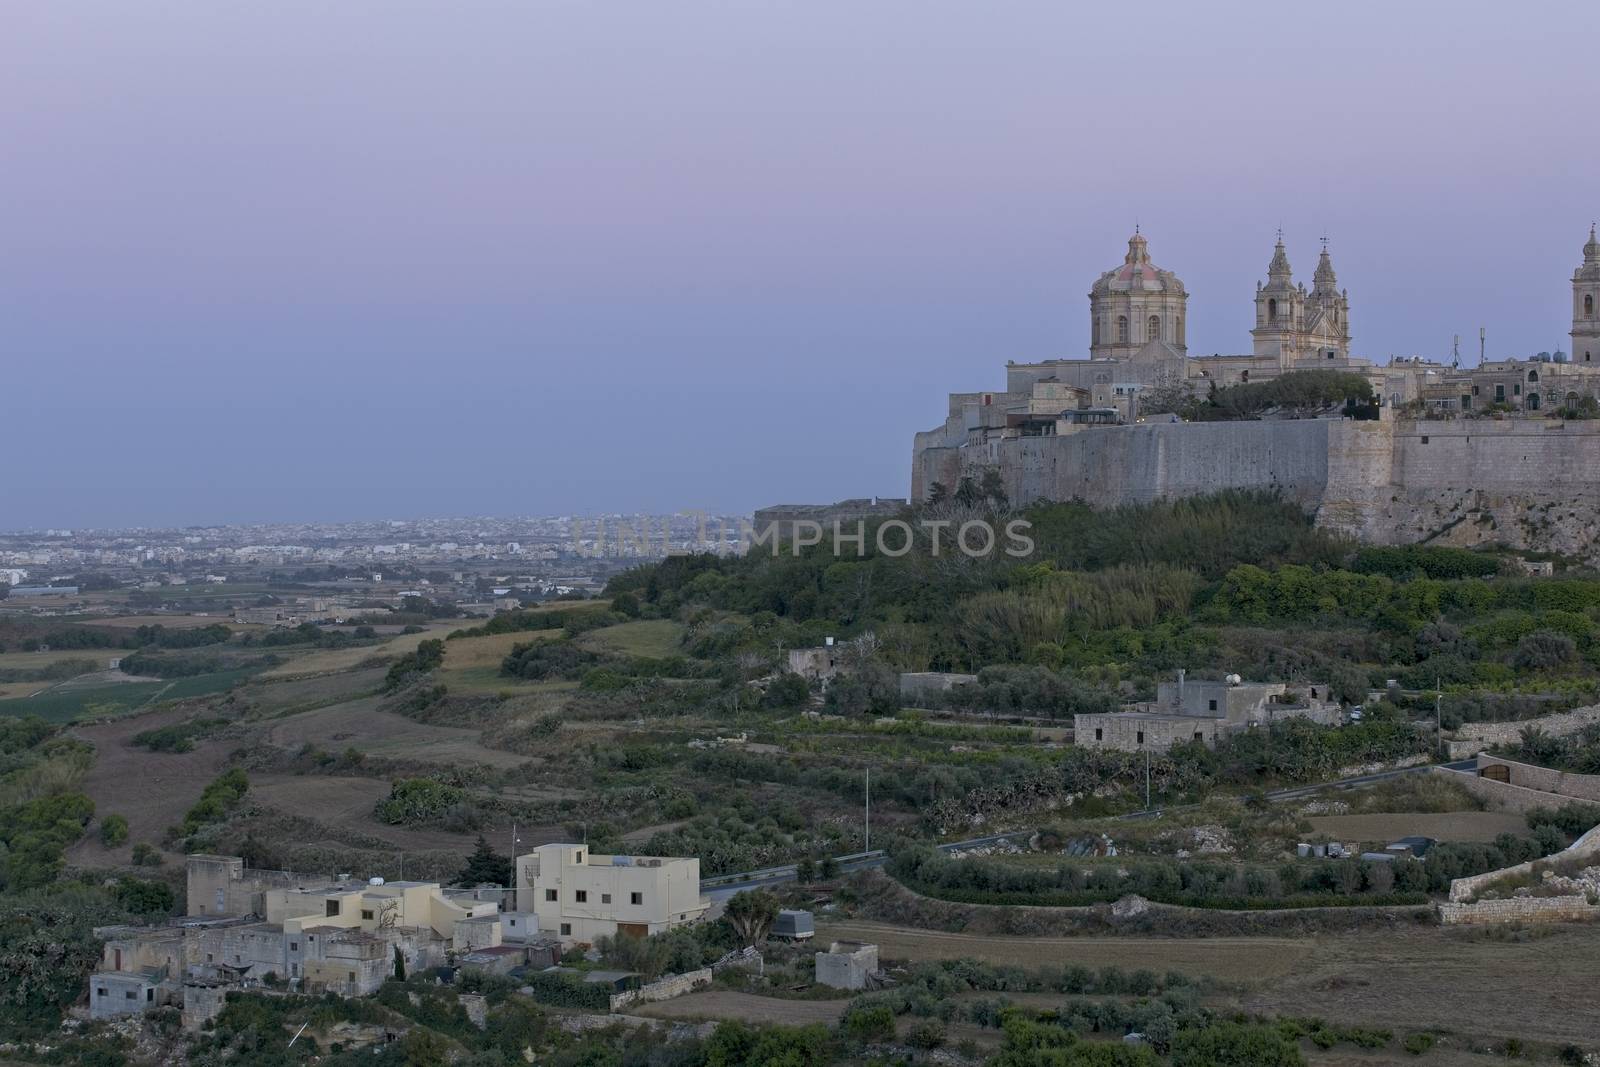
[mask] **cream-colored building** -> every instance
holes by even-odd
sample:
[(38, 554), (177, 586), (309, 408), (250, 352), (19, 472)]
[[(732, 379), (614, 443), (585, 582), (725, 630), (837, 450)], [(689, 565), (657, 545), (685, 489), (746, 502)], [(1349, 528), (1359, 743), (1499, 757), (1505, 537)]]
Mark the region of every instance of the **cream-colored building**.
[(517, 859), (517, 909), (537, 915), (540, 931), (568, 943), (591, 943), (600, 937), (622, 933), (644, 937), (703, 919), (711, 903), (700, 892), (699, 859), (595, 855), (584, 844), (546, 844)]

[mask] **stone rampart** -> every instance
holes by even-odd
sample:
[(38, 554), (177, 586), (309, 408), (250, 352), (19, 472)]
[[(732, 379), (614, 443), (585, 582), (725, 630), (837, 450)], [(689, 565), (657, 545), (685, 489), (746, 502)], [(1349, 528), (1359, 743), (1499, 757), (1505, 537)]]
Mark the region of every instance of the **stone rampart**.
[(1316, 511), (1318, 523), (1379, 544), (1427, 542), (1468, 546), (1494, 542), (1600, 560), (1595, 520), (1600, 514), (1600, 421), (1576, 422), (1535, 418), (1451, 420), (1272, 420), (1208, 423), (1152, 423), (1091, 429), (1060, 436), (1011, 438), (958, 448), (939, 430), (917, 435), (913, 459), (913, 490), (919, 500), (936, 481), (953, 488), (965, 474), (978, 478), (986, 467), (999, 468), (1013, 503), (1077, 500), (1102, 508), (1234, 489), (1274, 490)]

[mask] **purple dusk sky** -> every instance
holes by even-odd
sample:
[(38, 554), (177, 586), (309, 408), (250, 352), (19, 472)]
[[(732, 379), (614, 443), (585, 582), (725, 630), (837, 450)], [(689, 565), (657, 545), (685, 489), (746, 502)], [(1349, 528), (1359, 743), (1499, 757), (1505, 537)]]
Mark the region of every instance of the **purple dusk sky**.
[(942, 419), (947, 391), (1002, 387), (1004, 361), (1086, 355), (1088, 285), (1120, 259), (1137, 218), (1157, 263), (1187, 283), (1191, 353), (1248, 351), (1253, 296), (1281, 224), (1298, 277), (1308, 281), (1324, 231), (1351, 299), (1355, 354), (1448, 356), (1453, 333), (1475, 359), (1478, 326), (1487, 326), (1491, 358), (1567, 347), (1570, 276), (1600, 201), (1595, 3), (1069, 4), (1054, 0), (755, 0), (648, 2), (0, 0), (0, 528), (750, 507), (908, 491), (911, 434)]

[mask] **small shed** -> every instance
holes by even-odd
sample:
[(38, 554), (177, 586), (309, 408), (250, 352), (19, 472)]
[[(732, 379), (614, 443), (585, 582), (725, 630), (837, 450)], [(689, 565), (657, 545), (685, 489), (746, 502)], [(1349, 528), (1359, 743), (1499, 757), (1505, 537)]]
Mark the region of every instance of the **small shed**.
[(811, 911), (799, 909), (785, 909), (779, 911), (771, 929), (771, 936), (776, 938), (795, 941), (812, 939), (815, 933), (814, 920)]
[(1435, 839), (1422, 836), (1407, 836), (1387, 845), (1384, 851), (1392, 856), (1408, 856), (1419, 859), (1424, 858), (1427, 853), (1436, 843)]

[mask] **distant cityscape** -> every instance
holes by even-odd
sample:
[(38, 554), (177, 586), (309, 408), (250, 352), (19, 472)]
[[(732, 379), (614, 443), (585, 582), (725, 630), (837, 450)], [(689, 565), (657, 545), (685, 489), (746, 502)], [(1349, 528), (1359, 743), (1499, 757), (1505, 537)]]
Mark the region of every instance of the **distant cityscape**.
[[(749, 516), (688, 514), (609, 514), (582, 516), (473, 517), (324, 523), (277, 523), (117, 529), (52, 529), (0, 532), (0, 585), (6, 611), (70, 615), (90, 610), (90, 594), (118, 589), (139, 591), (144, 607), (158, 608), (171, 597), (192, 611), (198, 598), (216, 600), (218, 608), (236, 607), (229, 587), (249, 590), (252, 603), (263, 586), (289, 584), (326, 591), (403, 592), (461, 604), (538, 600), (600, 591), (610, 575), (634, 565), (681, 552), (738, 552)], [(206, 594), (189, 586), (214, 586)]]

